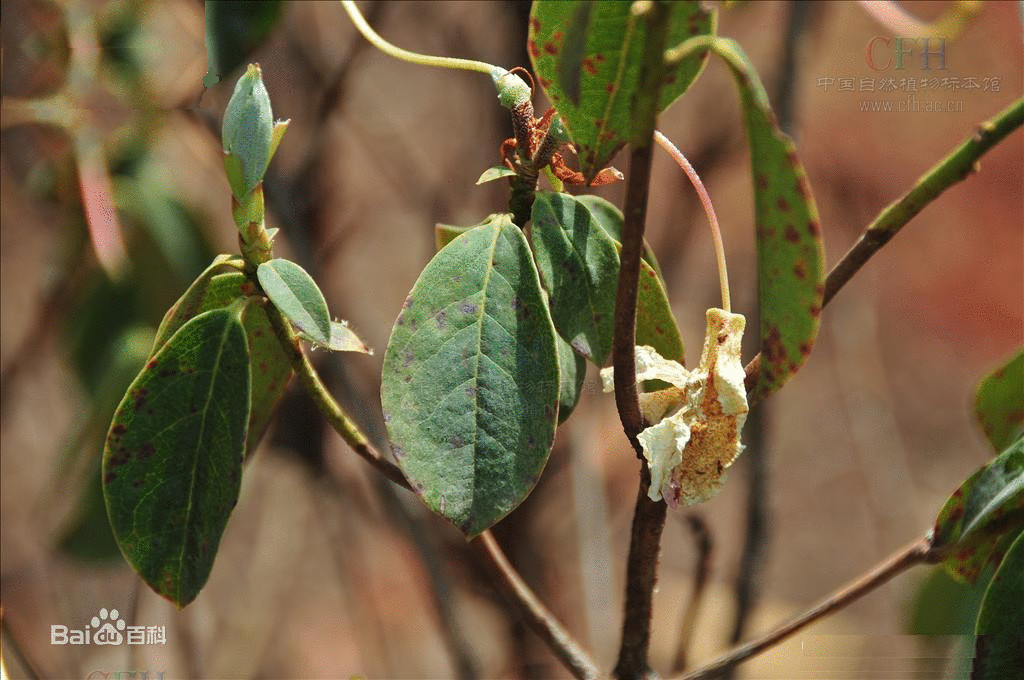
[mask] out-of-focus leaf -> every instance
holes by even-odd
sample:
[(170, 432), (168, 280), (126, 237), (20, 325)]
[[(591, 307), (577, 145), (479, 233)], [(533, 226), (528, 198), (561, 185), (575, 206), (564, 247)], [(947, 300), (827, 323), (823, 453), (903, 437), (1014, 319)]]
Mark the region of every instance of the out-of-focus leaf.
[(455, 238), (428, 263), (408, 297), (394, 327), (384, 359), (381, 400), (396, 459), (414, 489), (430, 508), (451, 521), (470, 537), (480, 534), (520, 504), (536, 483), (548, 457), (557, 421), (559, 380), (555, 333), (526, 238), (507, 215), (499, 215)]
[(977, 638), (974, 663), (971, 676), (972, 680), (1005, 680), (1021, 676), (1024, 665), (1024, 532), (1018, 532), (990, 583), (979, 613), (976, 630)]
[(278, 258), (260, 264), (257, 269), (257, 276), (264, 291), (280, 312), (292, 322), (301, 333), (317, 344), (329, 347), (331, 336), (331, 321), (326, 302), (319, 288), (307, 272), (298, 265), (288, 260)]
[(113, 532), (125, 557), (149, 586), (181, 608), (193, 600), (205, 583), (212, 567), (219, 541), (238, 496), (250, 404), (249, 362), (245, 331), (237, 308), (212, 310), (189, 320), (155, 355), (132, 384), (116, 412), (108, 436), (102, 462), (104, 494)]
[(985, 377), (979, 385), (976, 393), (975, 408), (976, 417), (989, 440), (997, 451), (1005, 448), (1024, 434), (1024, 350), (1002, 367)]
[(974, 582), (978, 575), (989, 562), (998, 562), (1016, 533), (1024, 523), (1024, 436), (966, 480), (947, 501), (938, 515), (934, 529), (933, 544), (935, 548), (950, 548), (954, 551), (943, 564), (952, 575), (968, 582)]
[[(582, 172), (589, 182), (631, 137), (633, 100), (640, 86), (641, 59), (646, 41), (645, 27), (630, 11), (635, 3), (538, 0), (531, 10), (528, 49), (541, 86), (567, 126), (577, 148)], [(694, 35), (713, 33), (715, 21), (712, 13), (705, 11), (697, 0), (671, 3), (666, 45), (674, 45)], [(696, 56), (667, 71), (659, 100), (659, 112), (682, 95), (699, 73), (704, 63), (703, 56)]]
[[(466, 227), (437, 223), (435, 226), (435, 250), (439, 251), (442, 249), (455, 238), (478, 225)], [(489, 216), (483, 221), (486, 222), (493, 218), (493, 216)]]
[(245, 63), (250, 53), (266, 39), (279, 21), (282, 14), (282, 3), (277, 0), (205, 0), (205, 29), (208, 71), (204, 79), (204, 86), (210, 87)]
[(66, 554), (83, 562), (105, 562), (120, 557), (120, 551), (111, 529), (103, 497), (101, 478), (101, 459), (97, 455), (90, 469), (90, 476), (72, 522), (65, 530), (58, 544), (59, 549)]
[(909, 611), (908, 633), (916, 635), (941, 636), (956, 635), (973, 635), (977, 615), (987, 583), (980, 580), (974, 586), (953, 578), (941, 567), (935, 567), (916, 589)]
[[(134, 327), (126, 330), (118, 336), (106, 356), (93, 359), (102, 369), (102, 377), (83, 415), (58, 468), (60, 492), (80, 494), (78, 506), (63, 530), (57, 546), (67, 554), (85, 562), (102, 561), (121, 556), (113, 537), (103, 500), (101, 480), (101, 454), (106, 431), (116, 409), (128, 387), (147, 361), (153, 340), (153, 331), (146, 327)], [(88, 478), (84, 486), (74, 478), (82, 474), (83, 468), (88, 471)]]
[(96, 359), (111, 355), (119, 336), (137, 320), (141, 312), (139, 301), (131, 285), (127, 282), (114, 283), (100, 272), (85, 289), (63, 323), (64, 333), (74, 369), (82, 384), (90, 394), (95, 394), (103, 382), (106, 369), (105, 362)]

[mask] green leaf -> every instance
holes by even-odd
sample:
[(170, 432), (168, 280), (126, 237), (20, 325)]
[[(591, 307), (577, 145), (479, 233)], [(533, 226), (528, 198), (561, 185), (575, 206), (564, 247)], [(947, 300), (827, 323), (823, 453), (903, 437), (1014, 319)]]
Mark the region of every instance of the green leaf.
[[(64, 446), (65, 454), (55, 470), (62, 482), (57, 492), (63, 495), (78, 495), (79, 499), (75, 512), (62, 529), (58, 547), (69, 556), (88, 562), (97, 562), (120, 557), (120, 552), (113, 536), (103, 499), (101, 465), (103, 444), (112, 418), (127, 389), (151, 356), (149, 349), (153, 343), (153, 333), (150, 327), (140, 325), (129, 328), (118, 335), (109, 352), (95, 356), (93, 360), (102, 370), (102, 378), (92, 398), (76, 419), (75, 427), (69, 443)], [(84, 488), (78, 478), (82, 476), (83, 467), (88, 470)]]
[(167, 311), (157, 331), (152, 352), (158, 351), (182, 325), (199, 313), (230, 304), (231, 299), (214, 304), (208, 299), (210, 283), (216, 275), (227, 271), (238, 270), (243, 264), (241, 259), (223, 254), (217, 256), (213, 261), (193, 282), (185, 292)]
[(750, 391), (749, 399), (756, 400), (776, 391), (796, 373), (809, 355), (818, 333), (824, 290), (824, 251), (818, 214), (805, 173), (792, 142), (779, 128), (765, 91), (753, 66), (740, 46), (733, 40), (718, 38), (695, 38), (681, 46), (680, 53), (698, 53), (709, 48), (723, 58), (733, 73), (740, 95), (750, 146), (754, 185), (760, 314), (761, 364), (757, 382)]
[[(599, 226), (607, 232), (612, 239), (621, 244), (624, 221), (623, 213), (615, 205), (603, 198), (589, 193), (575, 197), (578, 201), (586, 206)], [(663, 275), (652, 249), (644, 238), (644, 246), (642, 258), (657, 274), (660, 280)]]
[(538, 191), (533, 205), (531, 219), (531, 239), (538, 267), (548, 294), (552, 318), (559, 333), (579, 353), (599, 366), (606, 362), (611, 351), (619, 260), (614, 241), (597, 225), (591, 213), (584, 205), (568, 194)]
[(257, 277), (264, 291), (280, 312), (292, 322), (301, 333), (317, 344), (329, 346), (331, 337), (331, 321), (326, 302), (322, 293), (308, 273), (298, 265), (288, 260), (278, 258), (260, 264), (257, 269)]
[(494, 166), (485, 170), (476, 182), (476, 185), (478, 185), (506, 177), (512, 177), (516, 175), (515, 171), (504, 166)]
[(972, 586), (951, 577), (944, 568), (937, 566), (916, 587), (909, 609), (908, 633), (915, 635), (940, 636), (961, 635), (972, 635), (984, 592), (987, 583), (982, 580)]
[(348, 323), (344, 321), (340, 322), (331, 321), (331, 335), (330, 344), (326, 347), (333, 351), (338, 351), (357, 352), (369, 354), (373, 354), (372, 350), (348, 327)]
[[(531, 10), (528, 49), (541, 86), (567, 126), (578, 151), (581, 170), (589, 182), (630, 137), (632, 122), (632, 103), (640, 84), (640, 65), (647, 33), (631, 14), (632, 3), (538, 0)], [(701, 3), (694, 1), (672, 3), (666, 44), (673, 45), (694, 35), (714, 33), (714, 14), (702, 10)], [(659, 112), (684, 93), (705, 64), (703, 56), (696, 56), (667, 71), (659, 100)]]
[(193, 600), (208, 578), (223, 530), (238, 496), (250, 401), (250, 373), (245, 331), (236, 309), (219, 309), (200, 314), (178, 330), (135, 379), (116, 412), (108, 436), (103, 458), (104, 493), (113, 532), (125, 557), (149, 586), (181, 608)]
[(975, 410), (976, 416), (984, 432), (996, 450), (1002, 450), (1014, 441), (1024, 435), (1024, 351), (1021, 351), (1005, 365), (984, 378), (977, 389), (975, 401)]
[(574, 351), (571, 345), (560, 336), (556, 334), (555, 338), (558, 357), (560, 383), (558, 417), (559, 424), (565, 421), (571, 414), (578, 403), (586, 373), (586, 360)]
[[(288, 357), (281, 345), (262, 306), (255, 304), (245, 305), (243, 317), (247, 338), (251, 367), (252, 394), (247, 442), (247, 448), (250, 453), (260, 441), (293, 374)], [(200, 276), (167, 313), (158, 331), (154, 349), (154, 353), (187, 321), (204, 312), (229, 306), (238, 299), (255, 294), (257, 288), (233, 265), (242, 263), (221, 255)]]
[(972, 680), (1002, 680), (1019, 676), (1024, 662), (1024, 571), (1024, 532), (1019, 532), (993, 577), (985, 596), (978, 618), (976, 629), (977, 640), (971, 676)]
[(938, 549), (948, 549), (951, 553), (943, 563), (952, 576), (973, 583), (988, 562), (997, 561), (1005, 551), (1015, 532), (1010, 530), (1024, 525), (1024, 436), (966, 480), (947, 501), (938, 515), (934, 529), (933, 546)]
[(650, 345), (663, 357), (677, 361), (685, 365), (684, 348), (677, 322), (671, 309), (665, 288), (660, 278), (647, 262), (641, 261), (638, 282), (638, 293), (636, 327), (636, 345)]
[(433, 510), (447, 518), (469, 536), (475, 536), (500, 520), (524, 499), (536, 483), (546, 463), (554, 435), (558, 408), (559, 376), (554, 330), (526, 238), (507, 214), (497, 216), (457, 237), (436, 255), (425, 268), (408, 297), (394, 327), (384, 359), (381, 400), (396, 459), (415, 490)]
[[(614, 311), (621, 245), (611, 234), (621, 234), (622, 214), (610, 204), (595, 197), (574, 197), (563, 193), (538, 192), (533, 209), (531, 238), (542, 279), (549, 294), (552, 316), (559, 333), (568, 340), (575, 350), (600, 366), (606, 362), (610, 353), (614, 321)], [(639, 275), (636, 342), (653, 346), (664, 357), (683, 362), (683, 343), (664, 288), (657, 271), (646, 261), (642, 261)]]

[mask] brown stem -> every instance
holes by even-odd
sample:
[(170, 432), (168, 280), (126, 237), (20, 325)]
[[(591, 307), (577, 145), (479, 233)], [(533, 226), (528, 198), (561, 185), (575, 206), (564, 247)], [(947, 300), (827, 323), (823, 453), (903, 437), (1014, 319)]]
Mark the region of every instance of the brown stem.
[[(635, 356), (635, 332), (638, 277), (643, 248), (643, 237), (647, 207), (658, 99), (664, 70), (663, 58), (670, 7), (664, 2), (653, 2), (643, 7), (634, 17), (638, 27), (644, 27), (645, 44), (638, 91), (634, 97), (630, 139), (631, 151), (624, 209), (624, 221), (614, 324), (613, 345), (614, 384), (616, 407), (625, 433), (638, 456), (642, 459), (642, 449), (636, 437), (646, 425), (639, 407), (636, 383)], [(651, 609), (662, 532), (665, 520), (666, 503), (651, 501), (647, 494), (651, 481), (648, 467), (643, 462), (632, 526), (626, 578), (626, 593), (621, 645), (614, 675), (621, 680), (650, 677), (652, 673), (647, 661), (650, 638)]]
[(587, 654), (539, 600), (509, 562), (491, 532), (486, 531), (472, 542), (480, 554), (492, 568), (493, 575), (509, 593), (532, 629), (552, 650), (576, 678), (598, 678), (600, 673), (596, 665)]
[(675, 680), (707, 680), (786, 639), (806, 626), (844, 607), (887, 582), (909, 568), (931, 560), (931, 540), (926, 536), (893, 555), (864, 575), (837, 591), (809, 609), (779, 626), (768, 634), (737, 647), (723, 656), (695, 671), (680, 676)]
[[(1024, 98), (1020, 98), (990, 120), (980, 124), (978, 131), (922, 176), (907, 193), (884, 209), (867, 228), (856, 243), (830, 271), (825, 282), (823, 305), (828, 303), (859, 269), (912, 219), (949, 188), (963, 180), (976, 169), (979, 158), (1024, 123)], [(748, 389), (756, 383), (760, 369), (761, 357), (760, 352), (746, 367), (746, 384)]]

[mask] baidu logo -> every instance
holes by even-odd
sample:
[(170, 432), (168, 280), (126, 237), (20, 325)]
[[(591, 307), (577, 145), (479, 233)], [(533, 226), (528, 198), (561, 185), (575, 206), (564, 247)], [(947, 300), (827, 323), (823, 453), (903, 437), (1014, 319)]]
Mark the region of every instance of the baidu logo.
[(81, 629), (74, 629), (58, 624), (51, 625), (51, 645), (121, 645), (166, 644), (165, 626), (139, 626), (129, 625), (121, 618), (117, 610), (102, 608), (97, 615), (91, 618), (90, 624)]

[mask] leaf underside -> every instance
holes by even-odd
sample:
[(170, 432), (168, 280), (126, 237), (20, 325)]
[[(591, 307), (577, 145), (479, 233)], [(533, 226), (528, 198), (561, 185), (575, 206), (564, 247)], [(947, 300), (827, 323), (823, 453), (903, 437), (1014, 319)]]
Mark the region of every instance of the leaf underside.
[[(527, 48), (541, 86), (566, 125), (577, 149), (581, 170), (589, 182), (630, 138), (633, 99), (640, 86), (640, 65), (646, 39), (645, 28), (631, 16), (631, 2), (550, 1), (540, 0), (532, 5)], [(711, 34), (714, 30), (714, 14), (704, 11), (698, 1), (672, 2), (666, 44), (674, 45), (694, 35)], [(667, 71), (660, 96), (658, 110), (663, 110), (685, 92), (704, 66), (704, 57), (696, 56)]]
[(198, 315), (178, 330), (149, 362), (130, 387), (115, 414), (103, 454), (103, 488), (112, 529), (124, 556), (151, 588), (180, 607), (192, 601), (208, 579), (223, 530), (238, 497), (250, 402), (250, 379), (245, 328), (234, 310), (218, 309)]
[(955, 552), (945, 560), (944, 565), (951, 575), (963, 581), (974, 582), (987, 564), (999, 561), (1015, 535), (1014, 529), (1024, 525), (1024, 436), (966, 480), (948, 499), (936, 519), (933, 543), (937, 548), (955, 546)]
[(559, 377), (554, 331), (526, 239), (505, 214), (461, 234), (441, 250), (423, 270), (395, 324), (384, 359), (381, 400), (396, 459), (415, 490), (434, 511), (447, 518), (469, 536), (475, 536), (501, 519), (523, 500), (536, 483), (548, 458), (558, 413)]

